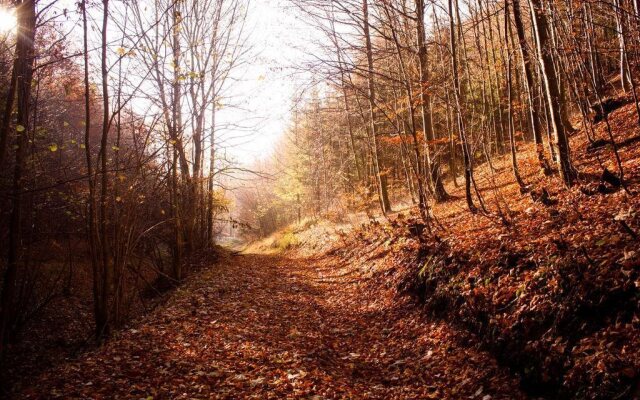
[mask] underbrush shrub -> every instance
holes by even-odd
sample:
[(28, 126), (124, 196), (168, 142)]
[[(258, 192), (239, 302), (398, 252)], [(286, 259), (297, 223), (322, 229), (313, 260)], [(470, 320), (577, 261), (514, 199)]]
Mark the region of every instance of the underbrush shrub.
[(345, 222), (347, 213), (345, 211), (341, 210), (329, 210), (324, 216), (324, 218), (333, 223), (337, 224), (341, 224)]
[(292, 230), (288, 229), (287, 230), (278, 235), (275, 239), (271, 244), (271, 247), (280, 251), (288, 250), (298, 245), (299, 243), (298, 237), (296, 235)]
[(293, 232), (298, 233), (303, 232), (311, 228), (318, 223), (317, 222), (316, 220), (312, 218), (304, 218), (300, 223), (295, 225), (295, 231)]

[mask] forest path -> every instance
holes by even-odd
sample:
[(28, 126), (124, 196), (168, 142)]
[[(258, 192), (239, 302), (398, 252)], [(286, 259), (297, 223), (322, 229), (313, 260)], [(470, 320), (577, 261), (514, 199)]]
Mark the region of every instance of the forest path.
[(260, 398), (332, 399), (337, 398), (421, 399), (432, 398), (511, 399), (524, 397), (513, 379), (487, 354), (469, 346), (462, 336), (443, 322), (430, 321), (412, 307), (397, 301), (384, 301), (358, 288), (362, 282), (356, 270), (339, 268), (322, 259), (290, 259), (282, 256), (249, 254), (223, 257), (215, 266), (205, 269), (176, 291), (166, 305), (100, 348), (41, 376), (32, 391), (21, 394), (29, 397), (100, 398)]

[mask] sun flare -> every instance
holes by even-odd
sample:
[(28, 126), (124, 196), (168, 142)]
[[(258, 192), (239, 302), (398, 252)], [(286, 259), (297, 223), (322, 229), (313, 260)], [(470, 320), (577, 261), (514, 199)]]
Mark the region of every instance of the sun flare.
[(16, 18), (14, 10), (5, 8), (6, 7), (0, 7), (0, 33), (6, 33), (14, 31), (16, 27)]

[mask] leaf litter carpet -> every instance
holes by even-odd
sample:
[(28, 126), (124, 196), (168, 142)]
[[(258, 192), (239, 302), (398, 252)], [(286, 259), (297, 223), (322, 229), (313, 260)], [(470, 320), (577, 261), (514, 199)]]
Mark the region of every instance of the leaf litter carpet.
[(517, 399), (527, 397), (519, 391), (517, 381), (487, 353), (479, 350), (474, 339), (443, 322), (430, 320), (407, 300), (396, 298), (383, 289), (372, 290), (356, 266), (335, 266), (330, 258), (294, 259), (276, 255), (222, 255), (216, 264), (197, 273), (173, 294), (167, 303), (98, 349), (43, 374), (33, 382), (33, 387), (19, 394), (19, 398), (241, 399), (245, 398), (268, 399)]

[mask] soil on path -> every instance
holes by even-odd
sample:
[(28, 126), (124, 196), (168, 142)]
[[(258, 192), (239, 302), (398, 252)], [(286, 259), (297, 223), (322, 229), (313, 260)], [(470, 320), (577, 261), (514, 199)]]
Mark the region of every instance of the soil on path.
[(160, 399), (178, 398), (335, 399), (517, 399), (526, 397), (519, 391), (517, 382), (486, 353), (478, 350), (473, 341), (443, 322), (431, 321), (410, 304), (367, 289), (356, 269), (336, 266), (328, 259), (292, 259), (281, 256), (251, 255), (226, 255), (215, 265), (200, 272), (175, 292), (166, 304), (101, 347), (42, 375), (18, 398), (113, 398)]

